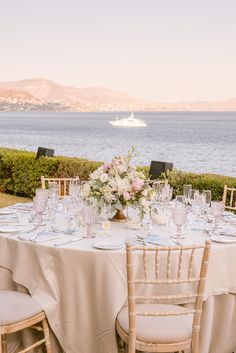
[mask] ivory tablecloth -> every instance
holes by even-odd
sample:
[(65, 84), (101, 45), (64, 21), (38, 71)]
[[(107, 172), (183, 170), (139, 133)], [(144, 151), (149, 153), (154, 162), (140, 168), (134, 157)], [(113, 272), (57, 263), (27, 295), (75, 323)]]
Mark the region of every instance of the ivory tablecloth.
[[(44, 244), (33, 244), (1, 235), (0, 240), (0, 289), (12, 288), (12, 281), (25, 287), (29, 292), (43, 307), (47, 315), (50, 325), (60, 344), (65, 353), (117, 353), (117, 349), (115, 329), (115, 319), (118, 312), (125, 302), (127, 297), (126, 276), (125, 249), (110, 251), (98, 250), (92, 247), (94, 240), (85, 240), (58, 248), (52, 246), (55, 240)], [(213, 243), (209, 267), (202, 321), (201, 338), (201, 353), (231, 353), (236, 347), (236, 244), (223, 244)], [(111, 230), (113, 241), (124, 241), (127, 236), (134, 235), (135, 231), (128, 229), (126, 225), (113, 223)], [(189, 234), (184, 244), (203, 242), (206, 238), (206, 234), (194, 231)], [(54, 341), (54, 352), (61, 352), (61, 347)]]

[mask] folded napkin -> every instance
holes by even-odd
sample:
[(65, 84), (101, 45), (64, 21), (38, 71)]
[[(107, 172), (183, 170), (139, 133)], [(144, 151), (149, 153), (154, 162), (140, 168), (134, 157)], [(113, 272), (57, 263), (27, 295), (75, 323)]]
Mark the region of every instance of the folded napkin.
[(31, 241), (35, 243), (41, 243), (48, 242), (52, 240), (60, 238), (60, 236), (55, 234), (55, 232), (48, 230), (36, 230), (35, 228), (31, 230), (33, 231), (31, 232), (29, 232), (23, 233), (17, 237), (19, 239), (25, 241)]
[(146, 244), (161, 245), (165, 246), (169, 246), (173, 245), (173, 244), (171, 240), (167, 238), (163, 238), (162, 236), (153, 234), (151, 234), (144, 238), (142, 239), (142, 243)]

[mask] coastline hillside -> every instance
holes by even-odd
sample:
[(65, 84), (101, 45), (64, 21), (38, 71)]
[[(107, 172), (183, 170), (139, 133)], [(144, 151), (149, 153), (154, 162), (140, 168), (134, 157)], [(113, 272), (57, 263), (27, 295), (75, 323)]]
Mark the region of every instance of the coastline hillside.
[(90, 87), (78, 88), (59, 84), (50, 80), (38, 78), (39, 79), (33, 79), (16, 81), (0, 82), (0, 111), (65, 111), (91, 112), (108, 111), (236, 111), (236, 97), (232, 97), (225, 101), (213, 102), (192, 102), (166, 103), (147, 101), (122, 92), (98, 87)]

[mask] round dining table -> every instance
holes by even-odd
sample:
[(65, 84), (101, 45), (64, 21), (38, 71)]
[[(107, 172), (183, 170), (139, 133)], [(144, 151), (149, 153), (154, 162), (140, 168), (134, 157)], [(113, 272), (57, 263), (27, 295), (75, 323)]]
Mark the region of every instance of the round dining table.
[[(4, 232), (0, 224), (0, 289), (27, 290), (33, 298), (40, 303), (46, 314), (51, 328), (54, 353), (118, 353), (115, 321), (117, 314), (127, 299), (127, 292), (125, 240), (136, 237), (138, 230), (132, 228), (129, 223), (121, 223), (111, 222), (111, 227), (108, 232), (110, 237), (106, 237), (99, 224), (94, 227), (96, 238), (87, 239), (80, 236), (84, 234), (83, 228), (73, 234), (53, 231), (44, 226), (36, 239), (32, 241), (33, 230), (27, 229), (16, 232), (12, 231)], [(200, 353), (232, 353), (236, 347), (236, 237), (234, 242), (226, 243), (212, 242), (211, 252), (205, 291), (200, 338)], [(209, 238), (209, 234), (201, 229), (186, 229), (184, 238), (180, 243), (184, 245), (204, 242)], [(161, 235), (168, 243), (166, 226), (156, 225), (151, 232)]]

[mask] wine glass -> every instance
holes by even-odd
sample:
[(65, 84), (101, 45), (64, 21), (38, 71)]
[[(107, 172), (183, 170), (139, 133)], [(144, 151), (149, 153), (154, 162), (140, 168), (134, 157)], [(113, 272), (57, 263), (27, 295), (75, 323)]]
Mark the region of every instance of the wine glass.
[(46, 209), (47, 203), (47, 199), (43, 197), (39, 196), (35, 196), (33, 199), (33, 207), (36, 214), (37, 215), (36, 220), (36, 224), (37, 226), (41, 226), (42, 224), (42, 216)]
[(187, 218), (187, 211), (185, 207), (176, 207), (172, 209), (172, 218), (174, 223), (177, 227), (177, 231), (175, 235), (172, 236), (173, 239), (179, 240), (184, 238), (184, 235), (182, 235), (181, 228), (186, 222)]
[(86, 237), (89, 238), (93, 238), (95, 237), (92, 233), (91, 225), (96, 223), (97, 213), (97, 208), (93, 206), (85, 204), (82, 208), (82, 216), (83, 220), (87, 227), (86, 232)]
[(218, 232), (219, 219), (222, 217), (224, 211), (224, 207), (223, 202), (219, 201), (212, 201), (211, 204), (211, 213), (215, 218), (214, 227), (213, 232), (216, 233)]

